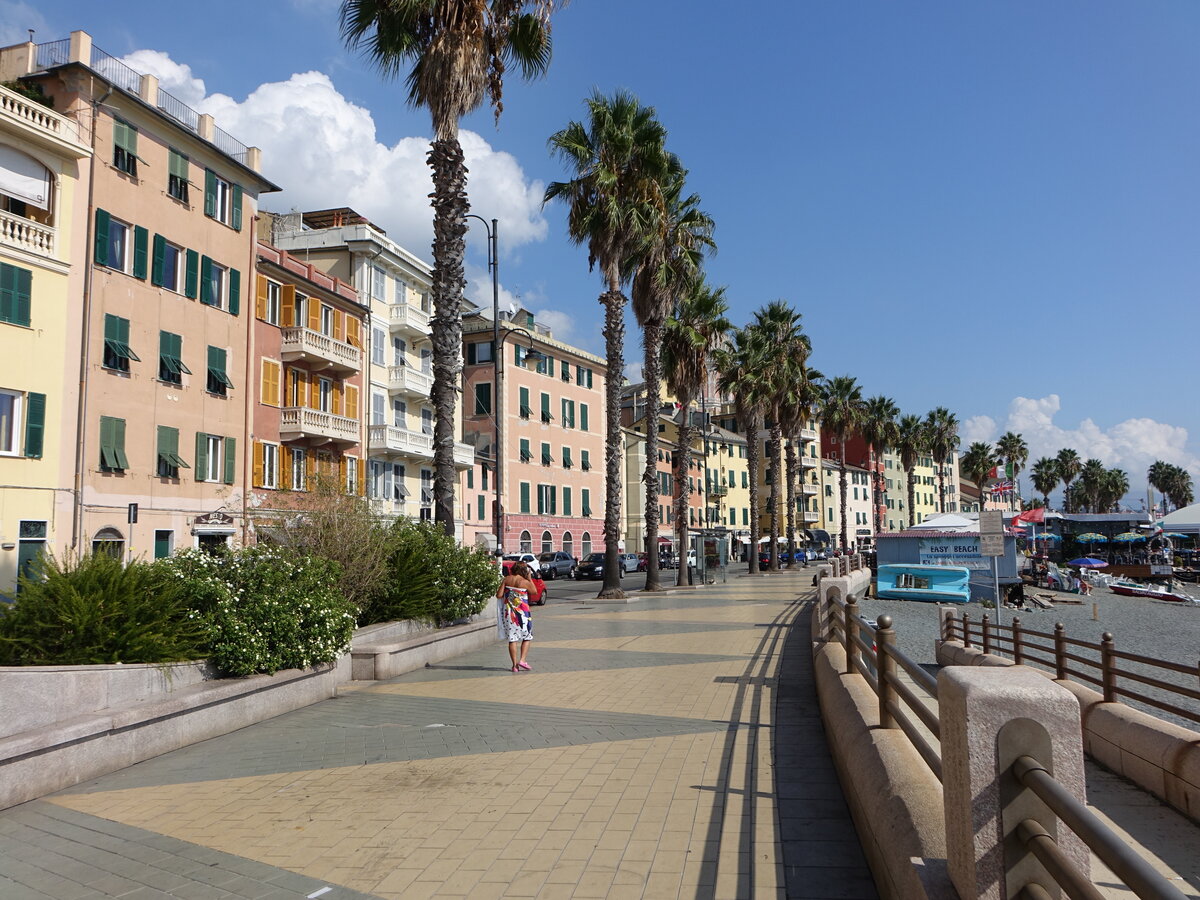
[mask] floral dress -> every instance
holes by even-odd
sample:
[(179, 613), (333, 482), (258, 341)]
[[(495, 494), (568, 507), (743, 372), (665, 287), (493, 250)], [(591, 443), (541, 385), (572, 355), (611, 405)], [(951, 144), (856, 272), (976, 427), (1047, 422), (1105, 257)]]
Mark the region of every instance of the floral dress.
[(511, 643), (532, 640), (532, 624), (527, 589), (510, 586), (505, 586), (503, 598), (501, 602), (501, 614), (506, 640)]

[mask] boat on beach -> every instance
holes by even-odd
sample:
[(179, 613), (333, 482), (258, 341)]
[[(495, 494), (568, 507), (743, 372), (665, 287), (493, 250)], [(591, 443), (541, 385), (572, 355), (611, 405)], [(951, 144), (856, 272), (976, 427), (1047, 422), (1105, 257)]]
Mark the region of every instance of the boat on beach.
[(1142, 597), (1172, 602), (1195, 603), (1195, 599), (1188, 594), (1170, 591), (1166, 588), (1158, 586), (1119, 581), (1109, 585), (1109, 590), (1120, 595)]
[(968, 603), (970, 599), (970, 570), (965, 567), (911, 564), (886, 564), (879, 566), (876, 578), (875, 596), (883, 599), (906, 600), (941, 603)]

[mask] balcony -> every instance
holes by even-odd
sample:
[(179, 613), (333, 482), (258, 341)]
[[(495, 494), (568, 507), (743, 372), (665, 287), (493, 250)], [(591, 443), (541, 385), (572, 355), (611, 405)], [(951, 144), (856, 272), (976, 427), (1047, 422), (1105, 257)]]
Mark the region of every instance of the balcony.
[(810, 525), (819, 524), (821, 520), (821, 516), (819, 512), (806, 510), (802, 512), (802, 520), (805, 525)]
[(429, 314), (420, 309), (405, 303), (392, 304), (390, 308), (390, 325), (392, 330), (424, 337), (428, 337), (430, 333)]
[(819, 493), (819, 484), (804, 483), (802, 486), (802, 490), (803, 494), (811, 496), (815, 495)]
[(352, 444), (359, 443), (359, 423), (357, 419), (337, 415), (327, 412), (301, 407), (286, 407), (281, 410), (281, 440), (286, 441), (301, 439), (317, 439), (323, 442), (338, 442)]
[(385, 425), (370, 425), (368, 435), (368, 448), (371, 453), (389, 453), (395, 455), (416, 457), (428, 460), (433, 459), (433, 441), (432, 436), (398, 427)]
[(0, 86), (0, 130), (14, 132), (46, 149), (68, 158), (82, 159), (90, 155), (90, 150), (86, 142), (80, 137), (78, 125), (72, 120), (29, 98)]
[(281, 354), (284, 362), (302, 362), (315, 371), (329, 370), (345, 373), (359, 371), (362, 366), (360, 349), (349, 344), (308, 328), (292, 326), (283, 328)]
[(817, 458), (806, 456), (800, 456), (800, 464), (803, 469), (814, 469), (819, 466), (820, 460)]
[(708, 496), (716, 498), (727, 496), (728, 488), (723, 484), (714, 484), (709, 487), (708, 492)]
[(800, 432), (799, 436), (800, 440), (806, 442), (817, 441), (819, 438), (819, 433), (814, 429), (803, 428)]
[(456, 468), (464, 470), (473, 467), (475, 462), (475, 449), (472, 445), (456, 442), (454, 445), (454, 463)]
[(389, 367), (389, 389), (394, 392), (421, 397), (430, 397), (432, 385), (432, 375), (406, 365)]
[(56, 228), (19, 216), (0, 210), (0, 245), (45, 257), (55, 258)]

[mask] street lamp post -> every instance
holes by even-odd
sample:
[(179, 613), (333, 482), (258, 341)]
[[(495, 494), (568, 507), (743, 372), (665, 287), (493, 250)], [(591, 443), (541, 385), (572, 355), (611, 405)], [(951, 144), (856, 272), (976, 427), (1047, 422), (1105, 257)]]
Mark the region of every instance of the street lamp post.
[(499, 556), (503, 551), (502, 479), (503, 463), (502, 423), (503, 419), (503, 394), (501, 388), (501, 353), (498, 307), (498, 220), (493, 218), (489, 227), (487, 220), (476, 214), (467, 214), (467, 218), (477, 219), (482, 223), (488, 238), (487, 247), (488, 268), (492, 276), (493, 309), (493, 344), (495, 440), (493, 455), (495, 466), (494, 476), (495, 498), (493, 509), (493, 520), (496, 537), (496, 551)]

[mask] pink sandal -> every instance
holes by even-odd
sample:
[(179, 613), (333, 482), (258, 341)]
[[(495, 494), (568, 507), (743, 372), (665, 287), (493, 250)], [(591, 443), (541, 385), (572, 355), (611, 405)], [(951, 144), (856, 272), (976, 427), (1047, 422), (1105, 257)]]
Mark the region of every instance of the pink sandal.
[(518, 664), (519, 668), (523, 670), (531, 670), (531, 666), (525, 661), (520, 661)]
[(512, 668), (512, 672), (517, 673), (520, 671), (519, 667), (515, 664)]

